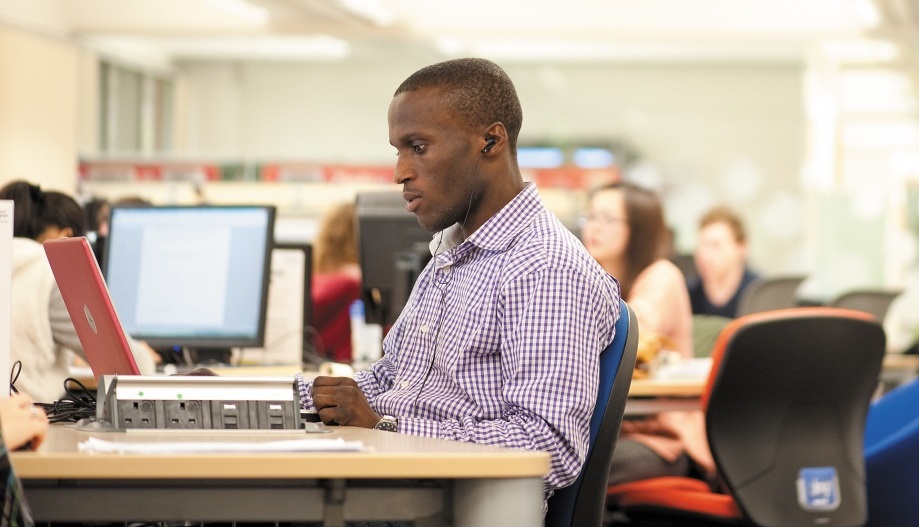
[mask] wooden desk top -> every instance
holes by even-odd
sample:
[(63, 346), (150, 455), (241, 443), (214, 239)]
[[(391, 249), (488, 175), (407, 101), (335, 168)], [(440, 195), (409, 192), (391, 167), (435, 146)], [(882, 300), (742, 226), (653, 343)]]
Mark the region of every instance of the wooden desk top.
[[(188, 432), (169, 431), (92, 432), (78, 430), (69, 425), (52, 425), (45, 441), (37, 452), (13, 452), (10, 457), (21, 479), (262, 479), (343, 478), (517, 478), (542, 477), (549, 471), (550, 455), (546, 453), (427, 438), (353, 427), (330, 427), (331, 433), (319, 434), (291, 431)], [(152, 454), (103, 454), (78, 452), (78, 444), (92, 436), (109, 441), (152, 442), (191, 441), (267, 441), (312, 438), (323, 439), (340, 437), (348, 441), (361, 440), (367, 449), (363, 452)]]
[(656, 379), (652, 378), (637, 379), (633, 379), (630, 386), (629, 395), (631, 397), (699, 397), (704, 389), (706, 379)]
[[(704, 389), (707, 378), (697, 378), (657, 379), (650, 377), (642, 379), (633, 379), (629, 391), (629, 397), (699, 397)], [(919, 355), (886, 354), (883, 361), (883, 371), (888, 374), (900, 371), (906, 371), (916, 373), (919, 368)]]
[(883, 368), (885, 371), (898, 370), (909, 370), (915, 373), (915, 372), (919, 371), (919, 355), (908, 355), (896, 353), (889, 353), (885, 355), (883, 363)]

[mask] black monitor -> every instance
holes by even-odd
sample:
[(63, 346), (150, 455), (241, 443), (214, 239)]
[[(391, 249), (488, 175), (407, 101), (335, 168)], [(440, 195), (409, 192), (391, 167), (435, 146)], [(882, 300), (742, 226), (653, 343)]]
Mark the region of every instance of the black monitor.
[(420, 227), (414, 214), (407, 211), (401, 193), (397, 191), (359, 192), (356, 199), (360, 265), (362, 274), (362, 297), (365, 307), (365, 318), (367, 322), (389, 326), (398, 318), (418, 275), (430, 259), (429, 244), (433, 236)]
[(104, 274), (114, 304), (127, 333), (156, 347), (170, 347), (196, 350), (198, 362), (213, 349), (220, 358), (233, 347), (259, 347), (263, 345), (275, 210), (273, 206), (158, 206), (152, 207), (114, 206), (111, 212), (109, 234), (105, 245)]

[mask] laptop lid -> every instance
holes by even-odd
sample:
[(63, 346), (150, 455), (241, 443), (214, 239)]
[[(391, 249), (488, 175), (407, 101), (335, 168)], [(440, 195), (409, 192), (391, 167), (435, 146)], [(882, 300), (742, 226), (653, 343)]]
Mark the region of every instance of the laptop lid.
[(50, 239), (44, 242), (43, 246), (55, 278), (85, 354), (94, 376), (98, 380), (103, 375), (140, 375), (128, 341), (111, 300), (109, 293), (89, 242), (85, 237)]

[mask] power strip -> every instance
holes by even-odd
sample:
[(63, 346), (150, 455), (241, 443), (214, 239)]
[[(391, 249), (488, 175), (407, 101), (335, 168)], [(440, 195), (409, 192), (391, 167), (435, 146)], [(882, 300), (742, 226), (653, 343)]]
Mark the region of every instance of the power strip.
[(98, 388), (97, 419), (119, 429), (301, 429), (298, 386), (294, 378), (272, 377), (161, 376), (106, 376), (101, 378)]

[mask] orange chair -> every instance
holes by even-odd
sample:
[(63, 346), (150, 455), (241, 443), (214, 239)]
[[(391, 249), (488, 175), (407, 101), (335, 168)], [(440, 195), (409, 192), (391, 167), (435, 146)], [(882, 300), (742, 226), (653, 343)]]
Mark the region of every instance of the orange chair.
[(609, 487), (608, 498), (635, 525), (748, 525), (768, 527), (813, 526), (863, 526), (867, 519), (867, 507), (863, 445), (867, 409), (878, 380), (885, 348), (884, 331), (875, 318), (863, 312), (820, 307), (787, 309), (753, 314), (734, 320), (721, 333), (715, 345), (712, 368), (702, 399), (706, 422), (706, 436), (719, 473), (719, 492), (711, 490), (705, 482), (689, 478), (656, 478)]

